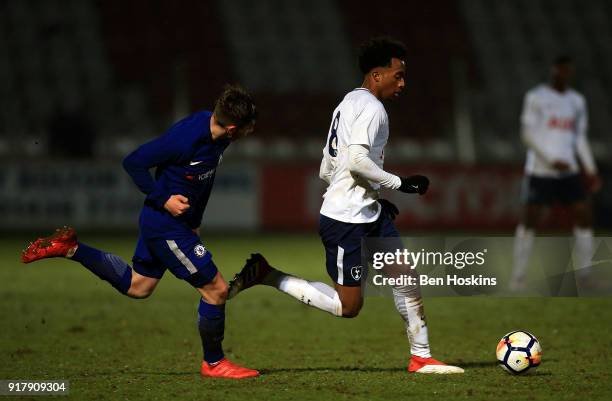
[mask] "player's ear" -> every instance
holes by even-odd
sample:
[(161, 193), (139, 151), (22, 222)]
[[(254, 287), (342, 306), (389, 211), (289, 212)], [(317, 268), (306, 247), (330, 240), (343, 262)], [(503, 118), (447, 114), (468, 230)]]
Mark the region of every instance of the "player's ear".
[(225, 126), (225, 128), (226, 131), (228, 136), (231, 137), (235, 134), (237, 130), (237, 126), (235, 125), (229, 125)]
[(373, 70), (371, 73), (371, 75), (375, 82), (380, 82), (382, 78), (380, 71), (376, 70)]

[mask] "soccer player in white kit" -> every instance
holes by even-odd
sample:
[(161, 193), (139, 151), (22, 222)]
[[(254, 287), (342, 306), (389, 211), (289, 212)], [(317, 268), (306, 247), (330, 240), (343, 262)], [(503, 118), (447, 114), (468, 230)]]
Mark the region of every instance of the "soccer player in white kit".
[[(383, 171), (384, 149), (389, 136), (388, 117), (382, 101), (398, 97), (404, 88), (405, 64), (405, 49), (402, 43), (386, 38), (376, 38), (362, 46), (359, 61), (360, 68), (364, 75), (362, 86), (348, 93), (333, 112), (320, 170), (320, 177), (329, 184), (321, 208), (319, 233), (326, 251), (326, 262), (328, 274), (335, 284), (334, 288), (320, 282), (314, 282), (290, 275), (270, 266), (260, 253), (252, 255), (242, 270), (230, 283), (229, 298), (234, 297), (241, 291), (257, 284), (272, 286), (308, 305), (338, 316), (350, 318), (357, 316), (363, 304), (362, 278), (364, 274), (361, 258), (361, 242), (364, 237), (384, 237), (401, 247), (401, 242), (393, 221), (398, 210), (392, 203), (378, 198), (380, 186), (403, 192), (425, 194), (430, 183), (426, 177), (418, 175), (403, 178)], [(431, 357), (422, 300), (418, 286), (399, 286), (393, 288), (395, 305), (405, 322), (411, 349), (411, 358), (407, 371), (421, 373), (462, 373), (463, 369), (445, 364)]]
[(533, 244), (535, 228), (546, 208), (557, 202), (567, 206), (571, 209), (574, 221), (575, 257), (578, 279), (587, 279), (593, 253), (593, 235), (591, 210), (588, 194), (597, 192), (602, 186), (587, 138), (588, 116), (585, 98), (569, 86), (574, 72), (572, 59), (566, 56), (561, 56), (556, 59), (551, 68), (551, 78), (549, 83), (539, 85), (526, 93), (521, 118), (522, 139), (528, 148), (521, 199), (524, 206), (520, 223), (515, 230), (514, 263), (510, 286), (514, 291), (526, 288), (525, 278), (530, 255)]

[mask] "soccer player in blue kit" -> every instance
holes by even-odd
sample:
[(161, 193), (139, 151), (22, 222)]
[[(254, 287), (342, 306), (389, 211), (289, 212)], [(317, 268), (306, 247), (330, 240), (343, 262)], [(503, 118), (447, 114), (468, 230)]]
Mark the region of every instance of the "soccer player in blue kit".
[[(238, 366), (225, 358), (222, 347), (225, 325), (225, 304), (228, 292), (228, 285), (214, 263), (210, 251), (205, 248), (199, 237), (199, 228), (214, 182), (216, 170), (224, 152), (231, 142), (246, 136), (254, 130), (257, 112), (251, 96), (241, 88), (228, 86), (217, 100), (213, 112), (205, 111), (197, 112), (176, 123), (163, 135), (141, 146), (124, 159), (123, 166), (138, 187), (146, 196), (139, 220), (140, 232), (131, 267), (120, 258), (77, 241), (75, 229), (67, 227), (59, 229), (51, 236), (36, 240), (22, 253), (22, 262), (27, 263), (50, 257), (66, 257), (78, 262), (100, 278), (108, 282), (121, 293), (133, 298), (145, 298), (151, 295), (167, 268), (178, 278), (186, 281), (198, 291), (201, 297), (198, 310), (198, 324), (204, 355), (200, 371), (203, 376), (237, 379), (258, 376), (258, 371)], [(155, 178), (148, 171), (156, 167)]]

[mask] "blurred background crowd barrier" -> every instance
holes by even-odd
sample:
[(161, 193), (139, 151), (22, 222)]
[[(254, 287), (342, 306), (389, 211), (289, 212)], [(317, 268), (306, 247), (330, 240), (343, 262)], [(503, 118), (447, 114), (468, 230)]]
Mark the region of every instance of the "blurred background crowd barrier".
[[(369, 2), (342, 0), (249, 0), (184, 1), (5, 0), (0, 4), (0, 230), (43, 228), (65, 223), (93, 229), (135, 229), (142, 197), (121, 169), (120, 159), (140, 144), (162, 133), (171, 123), (195, 110), (209, 109), (225, 83), (240, 83), (253, 92), (261, 115), (255, 135), (227, 149), (204, 223), (209, 229), (264, 230), (311, 230), (316, 227), (323, 184), (318, 178), (318, 165), (333, 111), (346, 92), (362, 83), (356, 65), (356, 46), (371, 36), (392, 35), (407, 44), (407, 88), (402, 98), (388, 105), (391, 135), (385, 158), (391, 172), (421, 172), (432, 177), (431, 193), (422, 198), (386, 193), (403, 210), (397, 224), (404, 230), (486, 230), (508, 232), (516, 224), (519, 208), (519, 190), (525, 153), (519, 134), (519, 116), (525, 91), (547, 79), (550, 61), (561, 52), (575, 57), (577, 72), (574, 86), (586, 96), (590, 114), (590, 141), (604, 180), (604, 190), (594, 197), (596, 229), (612, 229), (612, 3), (605, 0), (475, 0), (389, 1), (376, 8)], [(547, 219), (548, 228), (563, 228), (568, 218), (560, 208)]]

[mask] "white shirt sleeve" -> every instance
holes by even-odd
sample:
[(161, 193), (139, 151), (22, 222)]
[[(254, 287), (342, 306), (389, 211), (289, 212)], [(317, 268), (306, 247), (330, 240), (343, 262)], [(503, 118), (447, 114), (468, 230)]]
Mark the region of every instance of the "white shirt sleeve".
[(381, 126), (385, 123), (387, 117), (383, 107), (370, 101), (356, 117), (350, 129), (349, 145), (363, 145), (371, 147)]
[(578, 114), (576, 121), (576, 133), (577, 137), (576, 142), (576, 152), (582, 164), (585, 171), (589, 174), (597, 174), (597, 169), (587, 137), (588, 121), (588, 114), (586, 104), (587, 103), (583, 100), (581, 104), (582, 106)]
[(538, 104), (536, 95), (532, 92), (528, 92), (524, 97), (523, 106), (521, 117), (521, 121), (522, 125), (535, 126), (537, 125), (541, 118), (541, 113)]
[(360, 144), (351, 144), (348, 149), (349, 151), (349, 170), (354, 173), (372, 182), (374, 182), (386, 188), (395, 189), (399, 188), (401, 184), (401, 180), (399, 177), (385, 171), (378, 166), (369, 156), (369, 148)]
[(331, 177), (333, 169), (333, 164), (326, 153), (327, 148), (324, 148), (322, 161), (320, 166), (319, 177), (327, 183), (330, 184), (331, 182)]
[(552, 154), (551, 156), (542, 142), (541, 136), (536, 132), (542, 118), (541, 111), (538, 104), (537, 99), (534, 93), (527, 93), (524, 100), (523, 109), (521, 116), (521, 138), (526, 146), (535, 151), (535, 153), (547, 163), (551, 164), (554, 162)]

